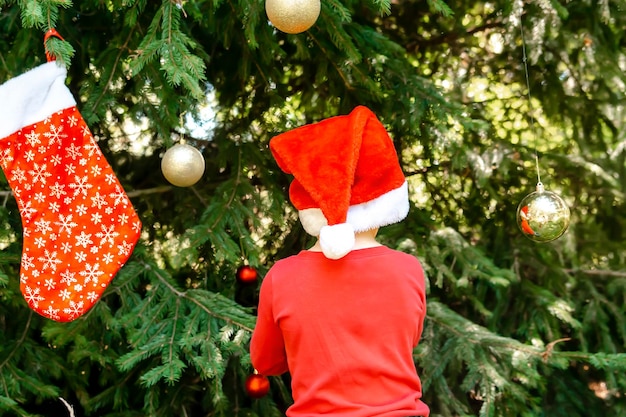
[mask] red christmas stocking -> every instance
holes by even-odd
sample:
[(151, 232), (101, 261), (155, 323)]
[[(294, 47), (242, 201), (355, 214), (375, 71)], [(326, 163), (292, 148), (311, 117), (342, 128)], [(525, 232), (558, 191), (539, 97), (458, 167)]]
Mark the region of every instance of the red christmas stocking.
[(53, 60), (0, 85), (0, 163), (18, 204), (23, 228), (23, 244), (20, 277), (20, 288), (30, 308), (48, 318), (63, 322), (74, 320), (89, 310), (98, 300), (114, 276), (129, 258), (140, 234), (141, 223), (117, 178), (101, 152), (77, 108), (75, 100), (65, 84), (66, 69)]

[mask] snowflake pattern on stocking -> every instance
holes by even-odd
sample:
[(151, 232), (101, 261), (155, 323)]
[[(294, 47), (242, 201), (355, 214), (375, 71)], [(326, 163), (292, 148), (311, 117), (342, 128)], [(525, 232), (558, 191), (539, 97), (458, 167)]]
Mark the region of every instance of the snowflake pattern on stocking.
[(41, 122), (23, 128), (0, 141), (0, 162), (17, 202), (22, 220), (24, 241), (20, 277), (20, 287), (29, 307), (44, 316), (57, 321), (71, 321), (81, 316), (96, 303), (114, 276), (130, 256), (141, 231), (141, 223), (120, 183), (107, 162), (76, 107), (71, 107), (55, 113)]

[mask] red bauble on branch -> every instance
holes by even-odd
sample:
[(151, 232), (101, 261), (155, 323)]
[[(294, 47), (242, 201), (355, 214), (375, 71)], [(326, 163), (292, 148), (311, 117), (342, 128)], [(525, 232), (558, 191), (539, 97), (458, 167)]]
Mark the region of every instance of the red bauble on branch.
[(237, 281), (243, 284), (253, 284), (257, 282), (258, 277), (258, 273), (255, 268), (248, 265), (243, 265), (238, 268), (236, 273), (236, 277)]
[(264, 396), (269, 392), (270, 384), (268, 378), (255, 372), (253, 375), (248, 376), (245, 382), (245, 389), (247, 393), (250, 397), (258, 399)]

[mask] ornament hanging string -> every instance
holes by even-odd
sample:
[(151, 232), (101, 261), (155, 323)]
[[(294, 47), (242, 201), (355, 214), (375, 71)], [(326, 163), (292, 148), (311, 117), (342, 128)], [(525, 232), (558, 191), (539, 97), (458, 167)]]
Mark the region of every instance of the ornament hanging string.
[(525, 37), (522, 18), (523, 14), (523, 7), (521, 8), (519, 19), (523, 56), (523, 62), (530, 113), (530, 128), (533, 139), (537, 180), (536, 190), (522, 199), (517, 208), (517, 222), (520, 229), (526, 237), (536, 242), (550, 242), (560, 237), (568, 229), (570, 218), (570, 212), (568, 207), (561, 197), (550, 191), (546, 191), (541, 181), (537, 143), (537, 137), (535, 129), (535, 122), (530, 85), (527, 54)]
[(531, 89), (530, 86), (528, 65), (527, 60), (526, 45), (522, 18), (523, 12), (523, 8), (521, 9), (519, 18), (520, 24), (520, 29), (522, 45), (522, 52), (523, 56), (522, 58), (524, 69), (526, 85), (527, 89), (528, 103), (530, 111), (531, 127), (531, 133), (533, 136), (535, 163), (537, 175), (537, 187), (542, 187), (539, 165), (539, 160), (537, 148), (537, 136), (535, 130), (535, 126), (534, 111), (532, 103)]

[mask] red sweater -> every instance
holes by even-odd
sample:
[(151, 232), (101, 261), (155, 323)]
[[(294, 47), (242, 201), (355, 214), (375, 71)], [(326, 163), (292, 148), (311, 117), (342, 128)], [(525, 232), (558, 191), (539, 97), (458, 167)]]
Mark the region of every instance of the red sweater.
[(420, 338), (426, 313), (424, 273), (419, 261), (413, 256), (381, 246), (353, 251), (339, 260), (329, 260), (320, 252), (303, 251), (296, 255), (277, 262), (266, 275), (261, 287), (257, 321), (250, 347), (252, 364), (263, 375), (277, 375), (290, 371), (292, 379), (292, 391), (294, 403), (286, 412), (289, 417), (339, 416), (344, 417), (390, 417), (429, 416), (429, 409), (420, 399), (422, 395), (421, 383), (416, 371), (412, 353)]

